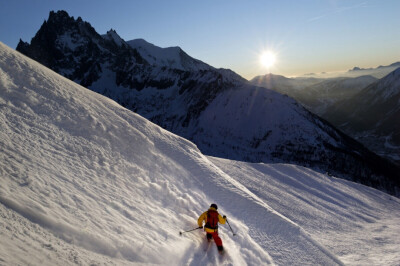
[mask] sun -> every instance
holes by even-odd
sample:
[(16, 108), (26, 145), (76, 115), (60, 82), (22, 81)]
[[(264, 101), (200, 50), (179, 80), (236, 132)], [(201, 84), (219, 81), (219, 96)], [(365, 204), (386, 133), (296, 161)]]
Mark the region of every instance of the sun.
[(268, 68), (273, 67), (276, 61), (276, 54), (274, 52), (270, 51), (266, 51), (262, 53), (260, 57), (260, 62), (264, 67)]

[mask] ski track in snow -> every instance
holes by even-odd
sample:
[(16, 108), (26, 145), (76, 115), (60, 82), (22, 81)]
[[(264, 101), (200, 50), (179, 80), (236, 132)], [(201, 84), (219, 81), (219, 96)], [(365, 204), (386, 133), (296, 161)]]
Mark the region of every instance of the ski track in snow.
[[(53, 265), (57, 264), (110, 265), (158, 264), (167, 265), (323, 265), (377, 263), (392, 265), (399, 261), (399, 229), (394, 225), (399, 224), (399, 200), (372, 189), (323, 175), (308, 169), (292, 165), (258, 165), (266, 169), (254, 171), (255, 165), (207, 157), (201, 154), (193, 143), (168, 132), (106, 98), (90, 91), (62, 77), (0, 43), (0, 227), (0, 264), (18, 264)], [(225, 224), (219, 231), (227, 252), (222, 257), (218, 252), (213, 242), (207, 248), (204, 232), (197, 230), (179, 236), (179, 232), (197, 227), (197, 218), (212, 202), (216, 202), (222, 215), (227, 215), (236, 237)], [(347, 253), (336, 241), (350, 232), (351, 237), (360, 247), (351, 247), (350, 236), (338, 242), (351, 250)], [(362, 230), (372, 230), (375, 242), (370, 242)], [(370, 251), (380, 247), (381, 255)], [(329, 219), (335, 220), (331, 229)], [(366, 254), (361, 247), (371, 250)], [(334, 219), (338, 210), (340, 218)]]

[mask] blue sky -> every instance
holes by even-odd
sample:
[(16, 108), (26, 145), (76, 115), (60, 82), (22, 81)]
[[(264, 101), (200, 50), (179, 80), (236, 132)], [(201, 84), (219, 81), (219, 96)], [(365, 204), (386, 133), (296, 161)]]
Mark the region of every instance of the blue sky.
[[(200, 1), (182, 0), (122, 0), (70, 0), (66, 1), (52, 0), (0, 0), (0, 41), (15, 49), (20, 37), (25, 41), (30, 41), (48, 15), (51, 10), (66, 10), (70, 15), (88, 21), (102, 35), (112, 28), (125, 40), (142, 38), (160, 47), (179, 46), (192, 56), (216, 67), (230, 68), (247, 79), (270, 72), (287, 76), (301, 75), (307, 73), (329, 72), (347, 70), (355, 66), (364, 67), (374, 67), (400, 61), (400, 0), (299, 0), (295, 1), (243, 0), (204, 0)], [(259, 59), (264, 50), (272, 50), (277, 58), (275, 65), (268, 70), (260, 64)]]

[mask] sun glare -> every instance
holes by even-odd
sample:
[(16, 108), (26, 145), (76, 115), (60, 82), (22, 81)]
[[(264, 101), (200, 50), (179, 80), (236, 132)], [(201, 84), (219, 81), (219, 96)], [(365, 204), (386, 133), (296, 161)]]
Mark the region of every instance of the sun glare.
[(273, 66), (274, 65), (276, 61), (276, 57), (275, 53), (274, 53), (270, 51), (265, 51), (267, 52), (262, 53), (260, 59), (261, 64), (265, 67), (269, 68)]

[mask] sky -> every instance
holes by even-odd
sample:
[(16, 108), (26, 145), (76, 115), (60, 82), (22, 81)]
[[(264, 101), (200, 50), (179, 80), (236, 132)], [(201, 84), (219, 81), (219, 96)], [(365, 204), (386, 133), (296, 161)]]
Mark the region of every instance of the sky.
[[(64, 10), (76, 18), (80, 17), (91, 24), (102, 35), (112, 28), (126, 41), (141, 38), (160, 47), (179, 46), (190, 55), (215, 67), (231, 69), (245, 78), (250, 79), (258, 75), (272, 73), (291, 77), (311, 73), (346, 71), (356, 66), (366, 68), (389, 64), (400, 61), (400, 15), (400, 1), (394, 0), (291, 0), (283, 1), (255, 0), (251, 1), (237, 0), (204, 0), (200, 1), (176, 0), (167, 1), (161, 0), (121, 0), (117, 1), (101, 0), (71, 0), (67, 1), (51, 0), (0, 0), (0, 41), (15, 49), (20, 38), (29, 42), (49, 15), (50, 10)], [(260, 63), (260, 59), (265, 51), (271, 51), (275, 56), (275, 64), (268, 67)]]

